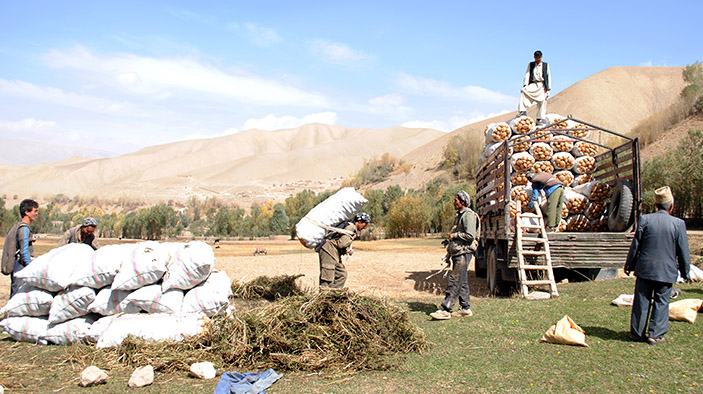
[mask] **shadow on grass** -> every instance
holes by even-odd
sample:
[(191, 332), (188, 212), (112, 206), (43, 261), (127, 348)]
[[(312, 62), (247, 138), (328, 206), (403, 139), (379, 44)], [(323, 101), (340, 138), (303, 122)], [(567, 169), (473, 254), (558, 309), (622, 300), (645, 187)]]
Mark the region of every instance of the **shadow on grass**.
[(407, 304), (409, 308), (412, 312), (422, 312), (428, 314), (433, 312), (437, 310), (437, 304), (428, 303), (424, 302), (408, 302)]
[[(444, 275), (444, 272), (437, 274), (437, 270), (432, 271), (407, 271), (405, 279), (414, 281), (413, 287), (415, 291), (438, 295), (444, 295), (447, 285), (447, 279)], [(490, 295), (484, 278), (477, 278), (471, 269), (468, 274), (469, 285), (471, 296), (486, 297)]]
[(613, 340), (627, 342), (631, 342), (631, 339), (629, 337), (629, 331), (615, 331), (605, 327), (596, 327), (598, 326), (586, 327), (585, 326), (581, 328), (583, 328), (587, 336), (594, 336), (604, 340)]

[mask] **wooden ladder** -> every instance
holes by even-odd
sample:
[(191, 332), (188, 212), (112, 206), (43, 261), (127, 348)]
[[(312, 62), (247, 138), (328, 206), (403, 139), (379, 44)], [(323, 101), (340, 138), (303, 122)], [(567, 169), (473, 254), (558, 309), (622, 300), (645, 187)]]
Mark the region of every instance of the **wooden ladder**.
[[(548, 237), (546, 232), (544, 220), (539, 206), (535, 203), (535, 213), (521, 213), (520, 201), (518, 201), (516, 220), (516, 247), (518, 260), (519, 282), (521, 289), (521, 294), (523, 298), (528, 298), (529, 290), (529, 286), (542, 286), (549, 285), (551, 298), (559, 295), (555, 281), (553, 271)], [(547, 278), (528, 280), (526, 270), (537, 271), (545, 271)], [(538, 229), (539, 233), (526, 233), (530, 236), (523, 236), (523, 229)], [(522, 218), (536, 219), (537, 224), (532, 224), (522, 223)], [(531, 264), (527, 264), (525, 260), (525, 256), (534, 256), (534, 260)], [(530, 250), (525, 250), (526, 242), (533, 248)]]

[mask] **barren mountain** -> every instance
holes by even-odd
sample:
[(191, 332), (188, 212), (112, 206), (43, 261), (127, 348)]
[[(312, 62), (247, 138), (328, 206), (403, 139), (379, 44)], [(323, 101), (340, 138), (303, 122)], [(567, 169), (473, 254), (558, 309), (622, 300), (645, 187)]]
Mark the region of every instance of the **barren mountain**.
[(220, 138), (185, 141), (150, 147), (123, 156), (101, 159), (72, 158), (58, 162), (37, 164), (30, 166), (0, 166), (0, 193), (10, 196), (33, 196), (40, 199), (61, 193), (70, 196), (94, 196), (105, 199), (123, 197), (151, 202), (173, 199), (183, 201), (192, 195), (215, 196), (223, 200), (236, 200), (245, 208), (254, 201), (280, 200), (305, 188), (320, 190), (337, 187), (343, 179), (355, 173), (362, 165), (364, 161), (387, 152), (398, 158), (442, 135), (438, 130), (395, 127), (383, 130), (353, 129), (337, 126), (310, 124), (300, 128), (275, 131), (250, 130)]
[[(576, 118), (625, 135), (641, 121), (651, 115), (660, 111), (674, 103), (685, 85), (682, 75), (683, 67), (612, 67), (578, 82), (552, 97), (548, 99), (547, 112)], [(443, 149), (453, 135), (462, 134), (471, 134), (483, 137), (483, 132), (487, 124), (506, 121), (514, 117), (517, 111), (488, 119), (462, 127), (414, 150), (402, 158), (406, 163), (414, 165), (410, 177), (403, 175), (397, 175), (374, 187), (383, 188), (389, 185), (398, 184), (408, 187), (419, 188), (433, 178), (441, 173), (437, 168), (441, 162)], [(536, 106), (532, 106), (528, 112), (529, 116), (536, 117)]]

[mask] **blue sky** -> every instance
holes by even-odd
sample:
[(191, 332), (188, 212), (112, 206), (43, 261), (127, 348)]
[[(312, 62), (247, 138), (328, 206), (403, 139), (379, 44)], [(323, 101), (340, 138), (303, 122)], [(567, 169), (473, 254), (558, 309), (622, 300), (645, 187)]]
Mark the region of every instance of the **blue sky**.
[(703, 2), (697, 0), (668, 2), (632, 1), (551, 2), (483, 1), (264, 1), (21, 1), (0, 0), (0, 138), (26, 139), (125, 153), (147, 146), (186, 139), (215, 137), (253, 128), (276, 130), (314, 122), (366, 128), (384, 128), (393, 126), (426, 127), (449, 131), (471, 122), (516, 109), (522, 77), (535, 49), (541, 49), (552, 70), (553, 94), (589, 76), (613, 66), (683, 66), (703, 59), (699, 17), (703, 14)]

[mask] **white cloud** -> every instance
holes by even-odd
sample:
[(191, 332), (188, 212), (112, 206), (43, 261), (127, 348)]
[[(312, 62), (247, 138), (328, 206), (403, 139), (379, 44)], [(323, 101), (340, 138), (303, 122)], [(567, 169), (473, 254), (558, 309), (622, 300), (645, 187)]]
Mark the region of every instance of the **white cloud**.
[(650, 60), (643, 62), (637, 65), (640, 67), (669, 67), (669, 65), (664, 61), (663, 61), (656, 63), (654, 61)]
[(117, 113), (134, 115), (138, 113), (130, 103), (119, 102), (100, 98), (94, 96), (65, 92), (60, 89), (52, 87), (43, 87), (22, 81), (11, 81), (0, 79), (0, 96), (4, 96), (30, 99), (38, 101), (47, 102), (58, 105), (66, 106), (99, 113), (117, 114)]
[(334, 64), (352, 64), (361, 62), (370, 58), (369, 56), (359, 51), (353, 49), (345, 44), (330, 42), (323, 40), (316, 40), (312, 42), (312, 50), (316, 53), (321, 53), (327, 62)]
[(247, 120), (244, 125), (243, 130), (258, 129), (271, 131), (285, 129), (296, 128), (306, 124), (317, 123), (335, 125), (339, 118), (335, 112), (322, 112), (318, 113), (312, 114), (299, 118), (292, 116), (288, 116), (276, 117), (275, 115), (271, 114), (259, 119), (252, 118)]
[(282, 40), (275, 29), (264, 27), (254, 23), (249, 22), (244, 24), (234, 23), (228, 24), (228, 29), (241, 34), (254, 45), (261, 47), (268, 47), (273, 45), (282, 41)]
[(83, 47), (79, 46), (71, 50), (65, 51), (52, 50), (45, 56), (45, 60), (51, 67), (75, 69), (85, 73), (93, 73), (98, 75), (103, 83), (119, 87), (128, 93), (149, 95), (155, 98), (163, 98), (178, 91), (208, 95), (215, 95), (250, 104), (273, 105), (290, 105), (316, 107), (329, 107), (329, 101), (324, 95), (317, 93), (310, 93), (277, 81), (250, 75), (232, 75), (214, 67), (189, 58), (155, 58), (122, 53), (99, 57)]
[(31, 118), (27, 118), (19, 121), (12, 122), (10, 121), (0, 121), (0, 131), (19, 132), (36, 131), (36, 130), (53, 128), (57, 126), (57, 123), (53, 121), (47, 121), (39, 120)]
[(368, 103), (371, 107), (369, 112), (380, 114), (392, 114), (398, 116), (404, 117), (412, 112), (412, 108), (404, 104), (406, 101), (404, 96), (397, 94), (388, 94), (383, 96), (370, 99)]
[(464, 87), (456, 87), (446, 82), (425, 78), (419, 78), (406, 74), (401, 74), (396, 81), (396, 85), (404, 91), (420, 95), (432, 96), (444, 99), (453, 100), (459, 100), (469, 102), (477, 102), (493, 104), (513, 104), (516, 100), (514, 97), (490, 90), (482, 87), (469, 85)]

